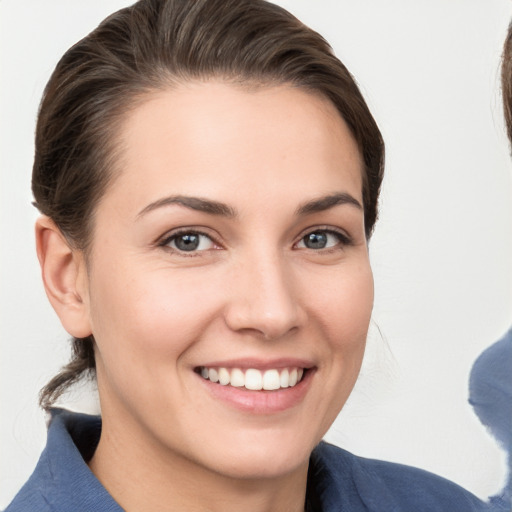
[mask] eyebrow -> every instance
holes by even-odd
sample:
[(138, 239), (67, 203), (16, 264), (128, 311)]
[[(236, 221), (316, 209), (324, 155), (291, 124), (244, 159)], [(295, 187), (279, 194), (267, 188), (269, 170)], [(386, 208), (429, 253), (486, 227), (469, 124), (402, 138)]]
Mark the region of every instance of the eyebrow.
[[(139, 218), (154, 210), (167, 206), (176, 204), (197, 211), (209, 214), (232, 218), (237, 217), (237, 211), (224, 203), (208, 199), (196, 197), (179, 195), (173, 195), (158, 200), (151, 203), (145, 207), (138, 213), (137, 218)], [(296, 215), (301, 216), (321, 212), (329, 209), (335, 206), (347, 204), (354, 206), (358, 209), (363, 210), (361, 203), (351, 195), (345, 192), (341, 192), (321, 197), (307, 202), (298, 207), (296, 211)]]
[(237, 214), (233, 208), (223, 203), (207, 199), (196, 197), (177, 195), (166, 197), (149, 204), (138, 213), (137, 218), (139, 218), (156, 209), (175, 204), (180, 205), (193, 210), (203, 212), (209, 214), (227, 217), (235, 217)]
[(341, 193), (336, 193), (321, 197), (305, 203), (300, 206), (299, 207), (296, 212), (299, 216), (321, 212), (329, 209), (335, 206), (348, 204), (354, 206), (359, 210), (363, 210), (361, 203), (351, 195), (342, 191)]

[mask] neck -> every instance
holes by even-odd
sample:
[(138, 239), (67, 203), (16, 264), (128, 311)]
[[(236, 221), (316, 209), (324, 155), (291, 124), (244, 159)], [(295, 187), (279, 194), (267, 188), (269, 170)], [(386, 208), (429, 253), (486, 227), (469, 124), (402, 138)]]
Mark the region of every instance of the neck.
[(160, 446), (149, 446), (140, 441), (146, 436), (136, 435), (126, 439), (127, 429), (116, 429), (104, 418), (101, 437), (96, 451), (89, 464), (91, 470), (118, 503), (128, 512), (154, 510), (180, 512), (227, 512), (245, 510), (256, 512), (304, 512), (308, 464), (307, 460), (296, 469), (283, 475), (263, 476), (251, 478), (235, 478), (221, 474)]

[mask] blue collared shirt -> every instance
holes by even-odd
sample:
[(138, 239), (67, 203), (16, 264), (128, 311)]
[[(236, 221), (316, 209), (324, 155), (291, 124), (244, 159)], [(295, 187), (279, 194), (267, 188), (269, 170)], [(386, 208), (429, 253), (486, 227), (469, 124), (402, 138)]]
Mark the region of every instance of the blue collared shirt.
[[(320, 443), (311, 455), (307, 487), (306, 510), (312, 512), (478, 512), (491, 510), (490, 506), (455, 484), (425, 471), (397, 464), (362, 458), (327, 443)], [(90, 460), (98, 443), (101, 431), (101, 418), (55, 409), (49, 428), (47, 444), (33, 473), (5, 512), (123, 512), (121, 508), (89, 469), (86, 461)]]

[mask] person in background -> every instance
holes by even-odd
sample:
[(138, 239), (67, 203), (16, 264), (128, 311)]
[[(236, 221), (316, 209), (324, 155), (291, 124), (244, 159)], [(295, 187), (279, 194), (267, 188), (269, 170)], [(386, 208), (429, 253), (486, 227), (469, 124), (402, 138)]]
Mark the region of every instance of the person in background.
[[(508, 511), (512, 510), (512, 362), (512, 327), (502, 338), (484, 351), (475, 362), (471, 371), (469, 383), (469, 401), (480, 420), (506, 452), (507, 460), (508, 476), (504, 487), (501, 492), (490, 498), (494, 509)], [(504, 46), (501, 73), (503, 107), (508, 137), (512, 148), (512, 24), (510, 24)]]

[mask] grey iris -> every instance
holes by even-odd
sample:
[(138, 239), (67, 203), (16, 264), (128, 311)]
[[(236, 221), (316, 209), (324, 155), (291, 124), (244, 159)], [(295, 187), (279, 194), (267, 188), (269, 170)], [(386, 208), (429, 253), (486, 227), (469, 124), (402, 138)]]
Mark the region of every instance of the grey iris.
[(179, 236), (175, 240), (175, 244), (178, 249), (184, 251), (191, 251), (196, 250), (199, 245), (200, 240), (199, 235), (195, 234), (184, 234)]
[(320, 249), (324, 248), (327, 244), (327, 233), (310, 233), (304, 237), (304, 243), (307, 248), (312, 249)]

